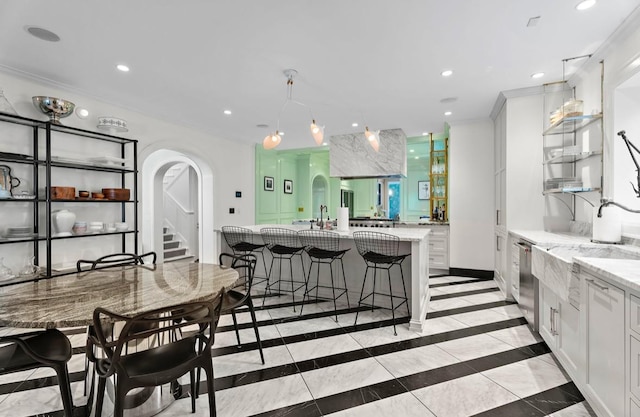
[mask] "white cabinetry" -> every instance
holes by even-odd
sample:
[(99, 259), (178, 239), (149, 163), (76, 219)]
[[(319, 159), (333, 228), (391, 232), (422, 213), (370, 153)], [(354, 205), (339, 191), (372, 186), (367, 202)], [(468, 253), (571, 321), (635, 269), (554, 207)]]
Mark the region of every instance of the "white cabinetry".
[(582, 272), (583, 288), (586, 292), (585, 308), (586, 320), (586, 348), (585, 387), (589, 401), (599, 415), (615, 417), (625, 415), (625, 385), (624, 381), (625, 369), (625, 292), (621, 289), (602, 279), (586, 272)]
[(539, 333), (561, 361), (565, 369), (569, 373), (573, 380), (580, 380), (584, 365), (583, 344), (580, 337), (580, 311), (567, 302), (561, 299), (545, 285), (540, 283), (539, 287), (540, 307), (540, 314)]
[(494, 234), (495, 255), (494, 277), (506, 297), (512, 297), (512, 282), (516, 277), (512, 275), (511, 260), (512, 245), (507, 240), (507, 230), (520, 229), (541, 230), (544, 211), (544, 198), (542, 194), (542, 173), (539, 162), (542, 158), (541, 134), (542, 130), (540, 123), (543, 105), (542, 88), (534, 91), (526, 91), (527, 95), (522, 95), (521, 91), (502, 93), (499, 99), (502, 103), (496, 106), (492, 115), (494, 122)]
[(449, 270), (449, 226), (445, 225), (430, 225), (431, 233), (429, 236), (429, 268), (434, 269)]

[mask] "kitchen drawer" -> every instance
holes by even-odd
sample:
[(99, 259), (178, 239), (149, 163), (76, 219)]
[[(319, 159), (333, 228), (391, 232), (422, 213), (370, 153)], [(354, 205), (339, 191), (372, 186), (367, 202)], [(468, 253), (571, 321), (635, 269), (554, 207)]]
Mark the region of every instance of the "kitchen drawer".
[(437, 237), (439, 238), (433, 238), (429, 239), (429, 251), (430, 253), (435, 252), (437, 253), (442, 252), (448, 252), (448, 239)]
[(631, 335), (629, 341), (630, 339), (629, 353), (630, 351), (630, 391), (636, 398), (636, 399), (640, 400), (640, 342), (635, 336)]
[[(630, 298), (630, 306), (629, 313), (630, 311), (629, 323), (630, 329), (634, 331), (640, 335), (640, 299), (631, 293)], [(640, 395), (638, 398), (640, 399)]]
[(430, 238), (443, 237), (448, 237), (449, 233), (449, 228), (447, 227), (432, 227), (431, 230)]
[(441, 253), (436, 253), (430, 252), (429, 255), (429, 268), (449, 269), (448, 261), (448, 257), (447, 254)]

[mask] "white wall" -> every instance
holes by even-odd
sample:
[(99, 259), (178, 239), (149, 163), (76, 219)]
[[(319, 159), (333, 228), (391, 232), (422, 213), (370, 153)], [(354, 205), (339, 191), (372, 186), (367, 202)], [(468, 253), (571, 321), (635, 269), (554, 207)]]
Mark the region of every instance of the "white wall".
[(493, 237), (493, 186), (494, 178), (493, 155), (493, 122), (489, 119), (460, 124), (451, 124), (449, 144), (449, 194), (450, 248), (450, 268), (474, 269), (490, 271), (494, 270)]
[[(142, 168), (145, 158), (155, 151), (161, 149), (171, 149), (185, 154), (197, 156), (203, 161), (209, 164), (213, 173), (213, 186), (202, 191), (213, 197), (213, 209), (214, 227), (230, 224), (252, 224), (254, 220), (254, 155), (253, 146), (223, 139), (194, 129), (154, 118), (142, 113), (119, 107), (84, 95), (80, 92), (38, 80), (29, 79), (13, 73), (0, 72), (0, 87), (19, 115), (45, 121), (47, 117), (37, 111), (31, 101), (31, 97), (37, 95), (46, 95), (63, 98), (89, 110), (91, 115), (83, 121), (74, 114), (62, 120), (63, 125), (96, 131), (97, 116), (112, 116), (127, 120), (129, 132), (119, 135), (138, 140), (138, 168)], [(142, 200), (140, 214), (141, 218), (148, 208)], [(76, 150), (82, 153), (91, 153), (91, 148)], [(235, 198), (235, 191), (242, 191), (242, 198)], [(139, 177), (139, 192), (145, 186)], [(235, 214), (228, 214), (231, 207), (235, 208)], [(205, 232), (213, 235), (213, 229)], [(138, 223), (144, 228), (144, 221)]]

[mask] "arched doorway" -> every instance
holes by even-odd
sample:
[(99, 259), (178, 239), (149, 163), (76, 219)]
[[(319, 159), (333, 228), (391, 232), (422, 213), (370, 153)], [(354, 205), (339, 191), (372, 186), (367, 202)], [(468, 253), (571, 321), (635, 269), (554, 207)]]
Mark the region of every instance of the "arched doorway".
[(163, 179), (166, 173), (170, 168), (179, 163), (187, 164), (194, 171), (196, 179), (192, 191), (198, 195), (190, 196), (195, 203), (197, 220), (197, 253), (192, 254), (202, 262), (215, 263), (216, 239), (214, 234), (213, 203), (213, 172), (209, 164), (198, 157), (190, 154), (169, 149), (150, 150), (146, 156), (141, 152), (142, 166), (141, 188), (142, 192), (141, 205), (141, 239), (143, 251), (155, 250), (158, 255), (158, 262), (164, 262), (163, 249), (163, 227), (165, 216), (164, 212)]
[(320, 206), (328, 204), (329, 191), (328, 187), (328, 183), (325, 177), (321, 175), (317, 175), (313, 180), (312, 185), (312, 216), (315, 220), (320, 218)]

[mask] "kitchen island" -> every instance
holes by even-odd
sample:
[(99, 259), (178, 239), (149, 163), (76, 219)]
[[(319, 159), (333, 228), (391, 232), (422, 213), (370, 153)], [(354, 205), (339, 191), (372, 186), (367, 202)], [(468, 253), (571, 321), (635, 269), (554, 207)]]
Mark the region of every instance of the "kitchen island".
[[(376, 231), (396, 236), (400, 239), (400, 253), (410, 253), (411, 255), (402, 265), (409, 300), (410, 316), (409, 329), (418, 332), (422, 332), (425, 324), (430, 294), (428, 282), (429, 272), (429, 236), (431, 232), (429, 228), (386, 228), (379, 230), (366, 227), (352, 227), (347, 231), (330, 230), (340, 235), (341, 239), (341, 248), (350, 249), (343, 258), (346, 279), (351, 307), (355, 307), (359, 298), (363, 282), (366, 266), (364, 261), (357, 251), (353, 237), (353, 231)], [(283, 228), (295, 231), (310, 229), (308, 226), (296, 225), (266, 224), (258, 225), (242, 226), (259, 235), (262, 228), (269, 227)], [(399, 273), (396, 268), (392, 268), (393, 294), (399, 296), (403, 293)], [(220, 252), (230, 251), (223, 238), (220, 230), (216, 230), (217, 247)], [(380, 291), (384, 287), (388, 293), (386, 280), (377, 281)], [(268, 268), (271, 262), (270, 255), (265, 249), (264, 254)], [(262, 263), (259, 260), (256, 275), (264, 274), (260, 267)], [(321, 273), (321, 282), (328, 285), (328, 278)], [(309, 267), (308, 259), (305, 259), (305, 268)], [(300, 271), (300, 266), (294, 266), (294, 271)], [(402, 314), (402, 306), (397, 313)]]

